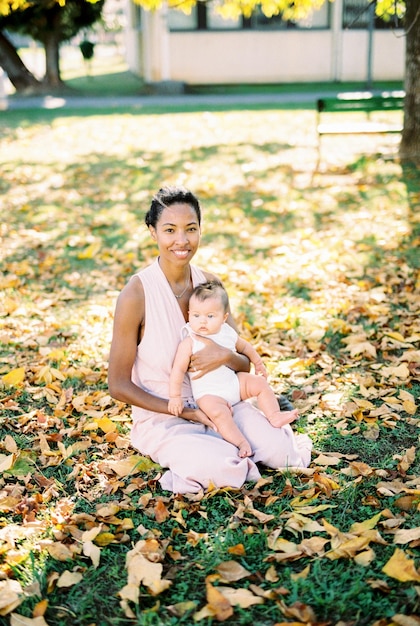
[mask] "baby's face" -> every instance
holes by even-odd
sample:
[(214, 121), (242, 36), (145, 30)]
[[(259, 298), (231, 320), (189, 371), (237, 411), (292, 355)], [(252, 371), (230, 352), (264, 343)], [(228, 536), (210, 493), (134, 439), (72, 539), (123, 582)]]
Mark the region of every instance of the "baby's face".
[(189, 312), (189, 322), (192, 329), (195, 333), (202, 335), (209, 335), (216, 334), (220, 329), (223, 323), (227, 320), (228, 314), (224, 312), (223, 306), (219, 298), (215, 297), (209, 298), (203, 301), (199, 300), (193, 296), (190, 301)]

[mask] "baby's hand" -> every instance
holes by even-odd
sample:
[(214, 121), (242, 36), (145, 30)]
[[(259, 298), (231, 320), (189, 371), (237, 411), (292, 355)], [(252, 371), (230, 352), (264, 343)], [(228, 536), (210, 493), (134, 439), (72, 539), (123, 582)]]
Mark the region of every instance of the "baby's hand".
[(179, 396), (177, 397), (172, 397), (169, 399), (168, 406), (168, 411), (172, 414), (176, 416), (179, 416), (182, 412), (184, 408), (184, 403), (181, 397)]
[(268, 373), (263, 362), (261, 360), (259, 361), (254, 363), (255, 373), (257, 375), (261, 375), (265, 378), (269, 377), (268, 376)]

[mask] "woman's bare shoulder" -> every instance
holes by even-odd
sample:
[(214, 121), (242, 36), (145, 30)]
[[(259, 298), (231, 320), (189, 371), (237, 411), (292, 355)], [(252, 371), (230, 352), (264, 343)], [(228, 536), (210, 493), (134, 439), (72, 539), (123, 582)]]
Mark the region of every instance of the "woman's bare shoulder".
[(123, 288), (120, 293), (118, 299), (121, 300), (137, 300), (144, 301), (144, 289), (143, 284), (138, 275), (133, 275)]
[(125, 285), (118, 296), (116, 308), (116, 314), (120, 313), (125, 316), (133, 317), (141, 321), (144, 319), (145, 303), (145, 296), (143, 284), (137, 275), (134, 275)]

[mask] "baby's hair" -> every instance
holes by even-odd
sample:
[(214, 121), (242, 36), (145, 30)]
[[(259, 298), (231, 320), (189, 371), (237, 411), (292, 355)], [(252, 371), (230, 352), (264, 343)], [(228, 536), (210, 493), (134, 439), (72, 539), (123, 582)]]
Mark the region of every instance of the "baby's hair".
[(201, 210), (198, 198), (190, 191), (182, 187), (171, 187), (167, 186), (160, 189), (153, 197), (149, 211), (145, 214), (145, 222), (147, 227), (151, 226), (155, 228), (164, 209), (175, 204), (188, 204), (193, 208), (196, 214), (199, 226), (201, 222)]
[(228, 295), (225, 289), (220, 281), (213, 279), (213, 280), (202, 283), (196, 286), (191, 294), (191, 298), (194, 297), (198, 300), (202, 302), (210, 298), (216, 297), (220, 299), (225, 313), (227, 313), (229, 309), (229, 300)]

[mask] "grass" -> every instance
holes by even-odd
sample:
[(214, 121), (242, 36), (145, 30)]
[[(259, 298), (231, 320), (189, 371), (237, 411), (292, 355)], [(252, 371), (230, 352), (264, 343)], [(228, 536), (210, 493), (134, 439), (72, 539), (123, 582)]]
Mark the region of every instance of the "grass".
[[(186, 625), (224, 621), (230, 625), (350, 623), (360, 626), (387, 626), (416, 618), (420, 610), (418, 540), (394, 543), (395, 532), (419, 528), (419, 491), (418, 418), (408, 398), (418, 406), (420, 394), (418, 362), (419, 172), (398, 163), (394, 138), (332, 138), (324, 143), (318, 171), (314, 110), (275, 108), (217, 110), (208, 106), (201, 110), (14, 110), (3, 113), (0, 120), (2, 206), (0, 372), (0, 461), (5, 468), (0, 478), (0, 598), (13, 591), (12, 581), (23, 589), (14, 608), (0, 606), (0, 625), (9, 625), (11, 613), (30, 619), (43, 616), (48, 626)], [(198, 193), (204, 208), (203, 244), (196, 260), (224, 278), (242, 332), (263, 354), (275, 390), (289, 394), (302, 413), (297, 428), (310, 434), (314, 442), (312, 465), (306, 472), (296, 473), (262, 469), (263, 479), (239, 490), (223, 489), (196, 496), (178, 496), (162, 491), (157, 480), (160, 468), (144, 461), (125, 473), (118, 464), (131, 458), (129, 408), (109, 398), (106, 383), (108, 349), (116, 294), (134, 271), (154, 258), (155, 250), (141, 221), (151, 195), (162, 182), (184, 184)], [(137, 602), (122, 603), (120, 593), (128, 581), (127, 555), (139, 542), (162, 571), (153, 581), (171, 581), (161, 593), (142, 581)], [(215, 619), (226, 587), (237, 594), (230, 618)], [(6, 376), (24, 367), (24, 379), (11, 385)], [(385, 569), (398, 549), (403, 557), (400, 567)], [(92, 544), (100, 551), (99, 564), (92, 560)], [(232, 561), (244, 569), (237, 579)], [(63, 584), (62, 573), (72, 577), (72, 584)]]

